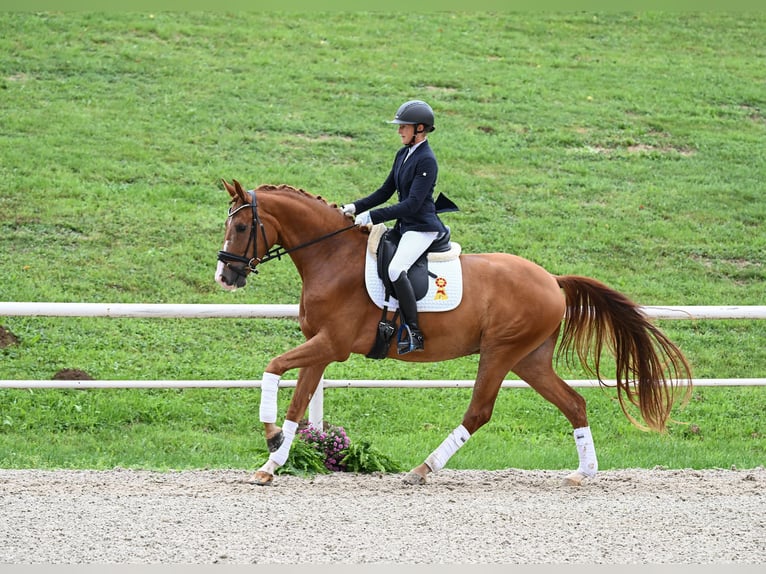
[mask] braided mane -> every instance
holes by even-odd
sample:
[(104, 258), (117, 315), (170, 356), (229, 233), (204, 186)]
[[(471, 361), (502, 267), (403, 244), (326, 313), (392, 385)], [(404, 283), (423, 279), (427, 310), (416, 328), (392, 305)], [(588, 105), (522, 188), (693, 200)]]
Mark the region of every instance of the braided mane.
[(309, 198), (318, 200), (331, 207), (337, 208), (337, 204), (333, 203), (329, 203), (322, 197), (308, 192), (300, 188), (296, 188), (286, 184), (275, 185), (271, 184), (262, 184), (256, 188), (255, 192), (262, 191), (270, 191), (292, 193), (303, 195)]

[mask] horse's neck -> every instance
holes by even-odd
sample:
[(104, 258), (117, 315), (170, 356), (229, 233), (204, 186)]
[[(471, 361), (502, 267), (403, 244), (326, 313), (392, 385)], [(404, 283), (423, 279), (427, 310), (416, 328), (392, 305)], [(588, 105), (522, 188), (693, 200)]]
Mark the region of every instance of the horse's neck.
[(264, 216), (272, 218), (279, 231), (278, 242), (286, 249), (294, 249), (319, 237), (330, 234), (336, 230), (342, 228), (342, 218), (332, 216), (337, 215), (329, 210), (329, 206), (321, 204), (319, 200), (310, 196), (301, 196), (296, 192), (270, 193), (268, 201), (263, 201), (259, 207), (264, 210)]
[(319, 203), (323, 200), (308, 196), (304, 197), (288, 195), (276, 197), (276, 193), (272, 201), (265, 205), (268, 215), (278, 222), (279, 233), (278, 242), (289, 254), (304, 281), (318, 277), (322, 281), (328, 280), (334, 271), (338, 273), (349, 266), (343, 262), (352, 259), (355, 251), (364, 252), (366, 236), (353, 229), (333, 235), (333, 233), (351, 225), (351, 221), (333, 212), (331, 207)]

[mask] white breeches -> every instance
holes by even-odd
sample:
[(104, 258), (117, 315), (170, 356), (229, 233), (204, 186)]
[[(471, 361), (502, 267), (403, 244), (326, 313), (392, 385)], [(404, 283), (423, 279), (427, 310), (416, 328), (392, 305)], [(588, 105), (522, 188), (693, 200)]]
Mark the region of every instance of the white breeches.
[(438, 232), (429, 232), (407, 231), (402, 236), (395, 254), (390, 263), (388, 271), (390, 281), (396, 281), (402, 273), (408, 271), (415, 262), (428, 248), (438, 236)]

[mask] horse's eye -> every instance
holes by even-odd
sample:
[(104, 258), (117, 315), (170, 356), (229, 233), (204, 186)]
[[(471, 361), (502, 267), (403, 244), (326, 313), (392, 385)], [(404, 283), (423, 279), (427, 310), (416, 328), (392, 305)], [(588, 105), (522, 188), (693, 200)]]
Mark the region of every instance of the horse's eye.
[(247, 225), (243, 224), (237, 224), (235, 227), (236, 231), (240, 233), (244, 233), (247, 229)]

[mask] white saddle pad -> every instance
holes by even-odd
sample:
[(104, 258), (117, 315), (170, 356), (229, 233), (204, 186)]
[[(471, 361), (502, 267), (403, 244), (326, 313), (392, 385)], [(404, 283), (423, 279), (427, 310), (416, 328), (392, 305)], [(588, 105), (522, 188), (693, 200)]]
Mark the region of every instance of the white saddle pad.
[[(429, 283), (428, 290), (425, 296), (416, 303), (419, 312), (436, 312), (453, 310), (461, 303), (463, 290), (462, 269), (460, 260), (461, 246), (455, 242), (451, 242), (451, 251), (428, 254), (428, 269), (435, 277), (429, 276)], [(393, 296), (385, 303), (385, 289), (382, 280), (378, 277), (376, 252), (381, 237), (386, 228), (384, 224), (379, 224), (372, 227), (366, 252), (365, 281), (367, 291), (372, 301), (381, 309), (386, 304), (391, 311), (398, 310), (398, 300)]]

